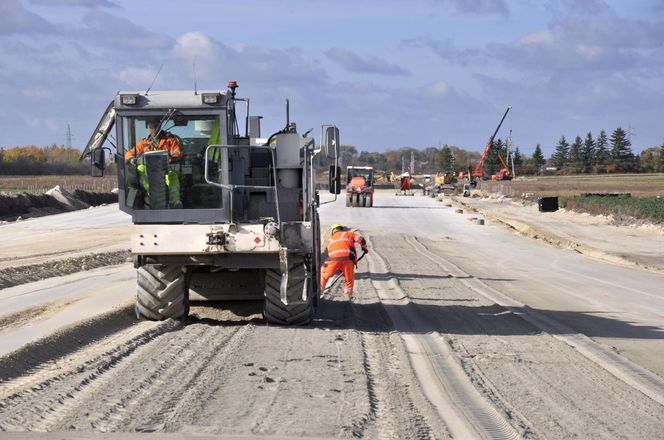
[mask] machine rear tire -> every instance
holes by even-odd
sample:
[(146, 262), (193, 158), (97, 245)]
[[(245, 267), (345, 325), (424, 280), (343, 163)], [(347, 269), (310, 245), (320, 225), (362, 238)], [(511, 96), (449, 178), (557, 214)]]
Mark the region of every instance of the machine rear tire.
[(189, 311), (188, 292), (185, 274), (182, 270), (182, 266), (176, 265), (145, 265), (138, 268), (137, 277), (137, 293), (136, 310), (138, 315), (151, 320), (160, 320), (170, 318), (183, 318), (187, 316)]
[[(287, 305), (283, 304), (280, 293), (281, 273), (279, 269), (267, 269), (265, 281), (265, 297), (263, 314), (268, 323), (284, 325), (304, 325), (310, 322), (314, 313), (314, 300), (315, 290), (312, 285), (312, 277), (305, 277), (306, 269), (303, 259), (299, 258), (293, 258), (289, 268), (287, 292)], [(306, 290), (306, 300), (301, 299), (305, 288)]]
[(346, 207), (350, 207), (351, 205), (351, 195), (347, 195), (346, 198)]

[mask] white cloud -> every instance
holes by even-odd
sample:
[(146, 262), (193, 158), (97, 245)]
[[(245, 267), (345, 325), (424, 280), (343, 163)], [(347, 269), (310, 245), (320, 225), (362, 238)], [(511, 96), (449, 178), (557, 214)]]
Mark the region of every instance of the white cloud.
[(440, 80), (425, 89), (425, 95), (432, 97), (438, 97), (445, 96), (448, 92), (450, 88), (448, 84), (444, 81)]
[(211, 59), (216, 55), (217, 51), (214, 44), (208, 36), (200, 32), (190, 32), (184, 34), (177, 38), (173, 50), (175, 55), (181, 58), (190, 60), (203, 59)]
[(122, 82), (128, 86), (141, 89), (146, 88), (152, 83), (158, 70), (149, 66), (141, 66), (139, 67), (129, 66), (111, 74), (111, 77)]
[(525, 45), (544, 44), (550, 44), (554, 43), (554, 36), (552, 32), (548, 30), (539, 31), (527, 34), (517, 40), (517, 44)]

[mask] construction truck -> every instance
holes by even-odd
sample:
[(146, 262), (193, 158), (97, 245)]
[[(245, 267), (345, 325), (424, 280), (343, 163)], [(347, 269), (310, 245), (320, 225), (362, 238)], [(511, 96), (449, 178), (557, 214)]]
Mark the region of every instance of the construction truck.
[(457, 179), (453, 173), (438, 173), (434, 179), (434, 184), (432, 194), (433, 197), (439, 194), (450, 193), (455, 190), (455, 184), (457, 183)]
[[(131, 252), (137, 273), (137, 298), (135, 308), (137, 316), (152, 320), (187, 317), (190, 300), (263, 300), (263, 315), (267, 322), (279, 324), (305, 324), (312, 318), (319, 295), (321, 257), (320, 226), (313, 160), (323, 149), (334, 164), (330, 168), (330, 192), (340, 194), (340, 169), (338, 165), (339, 130), (333, 125), (321, 126), (324, 148), (317, 148), (314, 139), (297, 133), (296, 124), (289, 121), (288, 100), (284, 128), (266, 137), (261, 137), (260, 116), (249, 116), (249, 100), (236, 96), (237, 83), (230, 82), (227, 89), (207, 91), (119, 92), (111, 102), (81, 156), (90, 156), (92, 175), (103, 176), (106, 148), (104, 142), (114, 126), (120, 209), (132, 217)], [(179, 157), (160, 150), (143, 153), (136, 161), (126, 159), (141, 139), (147, 139), (148, 121), (159, 119), (161, 130), (177, 141), (181, 149)], [(171, 176), (178, 176), (180, 204), (167, 203), (173, 191)], [(240, 132), (237, 111), (246, 109), (244, 133)]]
[(372, 207), (374, 194), (374, 171), (373, 167), (348, 166), (346, 174), (347, 179), (346, 194), (346, 207)]

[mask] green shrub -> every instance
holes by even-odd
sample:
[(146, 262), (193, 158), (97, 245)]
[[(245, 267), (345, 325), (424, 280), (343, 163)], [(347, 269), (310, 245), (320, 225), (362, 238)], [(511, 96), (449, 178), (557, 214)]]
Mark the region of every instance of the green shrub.
[(603, 196), (591, 195), (589, 196), (581, 196), (561, 197), (560, 202), (561, 207), (578, 212), (584, 212), (596, 215), (609, 215), (619, 218), (632, 217), (637, 219), (648, 220), (657, 223), (664, 223), (664, 198), (656, 197), (632, 197), (624, 195), (618, 196)]

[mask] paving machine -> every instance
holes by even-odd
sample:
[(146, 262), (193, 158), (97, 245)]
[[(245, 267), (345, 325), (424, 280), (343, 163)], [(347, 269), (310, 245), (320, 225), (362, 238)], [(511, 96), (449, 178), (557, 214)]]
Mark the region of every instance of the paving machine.
[(374, 185), (374, 167), (347, 166), (346, 207), (373, 207)]
[[(92, 175), (103, 175), (105, 159), (104, 143), (114, 125), (120, 209), (132, 216), (131, 251), (137, 274), (136, 315), (151, 320), (187, 317), (190, 300), (263, 300), (263, 314), (267, 322), (281, 324), (305, 324), (311, 320), (319, 296), (321, 240), (313, 160), (323, 150), (335, 164), (330, 169), (330, 192), (340, 194), (340, 169), (338, 163), (339, 131), (334, 125), (322, 125), (323, 148), (317, 148), (314, 139), (297, 133), (296, 124), (289, 121), (288, 100), (284, 128), (265, 137), (261, 136), (259, 116), (249, 116), (249, 100), (236, 96), (237, 83), (230, 82), (227, 89), (207, 91), (119, 92), (108, 107), (81, 157), (90, 156)], [(149, 138), (148, 121), (159, 120), (160, 131), (177, 140), (181, 154), (177, 157), (157, 147), (134, 160), (125, 160), (140, 140)], [(240, 132), (237, 110), (246, 107), (244, 133)], [(180, 200), (177, 204), (168, 203), (175, 191)]]

